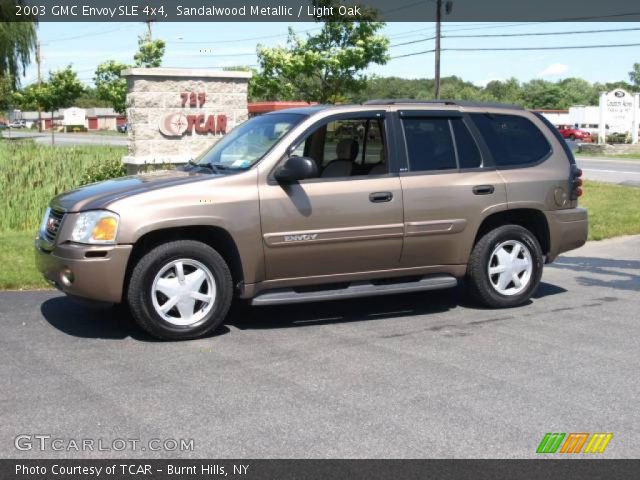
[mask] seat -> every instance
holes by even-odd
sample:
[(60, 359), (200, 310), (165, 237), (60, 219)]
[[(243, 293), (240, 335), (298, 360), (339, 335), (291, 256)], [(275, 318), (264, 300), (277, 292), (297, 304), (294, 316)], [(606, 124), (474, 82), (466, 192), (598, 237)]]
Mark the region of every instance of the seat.
[(359, 143), (353, 139), (344, 139), (339, 141), (336, 148), (337, 158), (328, 163), (322, 172), (321, 177), (325, 178), (346, 177), (351, 175), (353, 168), (354, 161), (358, 155), (359, 147)]
[(383, 145), (379, 155), (380, 161), (372, 166), (369, 171), (367, 175), (380, 175), (388, 173), (388, 170), (386, 162), (386, 151)]

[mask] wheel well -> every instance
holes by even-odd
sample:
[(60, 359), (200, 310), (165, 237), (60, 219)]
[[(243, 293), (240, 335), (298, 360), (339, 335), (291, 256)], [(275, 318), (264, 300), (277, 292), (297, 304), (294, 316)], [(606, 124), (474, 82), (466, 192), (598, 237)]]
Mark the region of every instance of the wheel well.
[(132, 271), (136, 264), (148, 251), (161, 244), (177, 240), (197, 240), (214, 248), (223, 258), (229, 267), (235, 287), (244, 280), (244, 278), (240, 256), (235, 242), (229, 233), (222, 228), (211, 226), (187, 226), (181, 227), (155, 230), (144, 235), (138, 239), (134, 245), (128, 262), (125, 283), (125, 292)]
[(532, 232), (536, 237), (541, 247), (543, 254), (547, 254), (550, 249), (550, 238), (548, 222), (545, 216), (541, 211), (533, 209), (515, 209), (498, 212), (493, 214), (484, 219), (479, 229), (475, 239), (474, 244), (486, 233), (500, 226), (508, 224), (514, 224), (522, 226)]

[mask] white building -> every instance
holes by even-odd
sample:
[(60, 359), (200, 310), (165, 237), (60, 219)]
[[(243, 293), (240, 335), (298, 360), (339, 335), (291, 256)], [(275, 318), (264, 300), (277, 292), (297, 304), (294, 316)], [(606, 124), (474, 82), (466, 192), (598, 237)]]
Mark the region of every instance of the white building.
[(605, 118), (605, 131), (607, 135), (615, 133), (629, 134), (632, 128), (633, 119), (640, 119), (640, 102), (636, 103), (637, 114), (633, 115), (633, 94), (617, 89), (601, 97), (602, 106), (589, 106), (579, 105), (573, 106), (566, 110), (537, 110), (556, 126), (568, 126), (588, 131), (597, 137), (600, 124), (601, 108)]

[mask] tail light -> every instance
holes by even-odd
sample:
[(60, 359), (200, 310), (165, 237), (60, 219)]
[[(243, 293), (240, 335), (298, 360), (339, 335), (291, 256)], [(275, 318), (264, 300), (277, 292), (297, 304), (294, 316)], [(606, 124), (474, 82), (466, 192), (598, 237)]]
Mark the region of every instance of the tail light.
[(571, 200), (577, 200), (583, 193), (582, 185), (583, 185), (582, 175), (583, 171), (574, 164), (571, 168), (570, 183)]

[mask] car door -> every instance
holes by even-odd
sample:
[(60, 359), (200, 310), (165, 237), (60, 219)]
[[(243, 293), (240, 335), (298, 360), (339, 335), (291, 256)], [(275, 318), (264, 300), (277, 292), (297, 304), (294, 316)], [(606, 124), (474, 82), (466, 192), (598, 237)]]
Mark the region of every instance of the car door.
[(404, 164), (401, 168), (400, 178), (403, 190), (405, 238), (400, 267), (413, 267), (439, 265), (461, 265), (466, 263), (482, 218), (493, 212), (506, 208), (506, 191), (504, 181), (498, 172), (491, 164), (491, 158), (474, 126), (465, 115), (457, 111), (407, 111), (399, 111), (398, 122), (404, 145)]
[(259, 186), (266, 280), (324, 276), (395, 269), (399, 263), (403, 238), (403, 215), (402, 192), (393, 150), (389, 148), (389, 126), (383, 111), (334, 115), (318, 121), (292, 143), (287, 156), (302, 155), (312, 158), (318, 166), (319, 176), (289, 185), (278, 184), (271, 176)]

